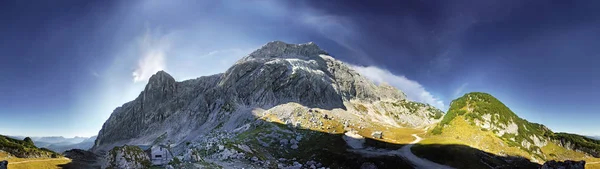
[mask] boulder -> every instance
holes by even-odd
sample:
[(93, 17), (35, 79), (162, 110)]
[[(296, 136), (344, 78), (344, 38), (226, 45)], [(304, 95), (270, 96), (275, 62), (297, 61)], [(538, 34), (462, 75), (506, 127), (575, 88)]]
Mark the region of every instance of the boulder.
[(563, 162), (552, 160), (553, 161), (548, 161), (542, 165), (541, 169), (584, 169), (585, 167), (586, 162), (584, 161), (574, 161), (568, 160)]
[(372, 136), (373, 138), (382, 139), (383, 134), (382, 131), (376, 131), (372, 133)]
[(374, 163), (368, 162), (366, 162), (362, 164), (360, 168), (361, 169), (376, 169), (378, 168)]
[(7, 169), (8, 163), (8, 161), (4, 160), (5, 161), (0, 161), (0, 169)]

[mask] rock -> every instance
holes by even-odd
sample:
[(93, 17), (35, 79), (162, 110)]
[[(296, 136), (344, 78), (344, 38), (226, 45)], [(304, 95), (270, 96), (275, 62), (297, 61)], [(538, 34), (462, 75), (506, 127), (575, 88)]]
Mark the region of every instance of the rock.
[(129, 146), (125, 145), (120, 147), (115, 147), (106, 154), (104, 162), (102, 165), (102, 168), (150, 168), (151, 164), (150, 160), (147, 154), (140, 148), (136, 146)]
[(364, 148), (364, 145), (366, 141), (363, 136), (359, 135), (357, 131), (353, 130), (354, 131), (349, 131), (344, 134), (343, 139), (347, 144), (347, 145), (353, 149), (360, 149)]
[(99, 156), (91, 152), (85, 150), (77, 149), (71, 149), (73, 150), (68, 150), (63, 153), (65, 157), (67, 157), (75, 161), (96, 161), (99, 157)]
[(290, 144), (298, 144), (299, 142), (295, 139), (290, 139), (289, 143), (290, 141)]
[(378, 167), (374, 164), (370, 162), (366, 162), (362, 164), (360, 168), (361, 169), (377, 169)]
[(298, 148), (298, 145), (297, 144), (294, 144), (289, 148), (296, 149)]
[(0, 169), (7, 169), (8, 165), (8, 161), (4, 160), (2, 161), (0, 161)]
[(371, 134), (373, 138), (382, 139), (383, 134), (382, 131), (376, 131)]
[(257, 157), (253, 157), (252, 156), (251, 161), (256, 162), (260, 161), (259, 160)]
[(585, 167), (586, 162), (584, 161), (573, 161), (569, 160), (562, 162), (558, 162), (554, 160), (550, 161), (548, 161), (542, 165), (541, 169), (584, 169)]
[(281, 139), (280, 142), (281, 145), (285, 145), (289, 144), (289, 141), (286, 139)]

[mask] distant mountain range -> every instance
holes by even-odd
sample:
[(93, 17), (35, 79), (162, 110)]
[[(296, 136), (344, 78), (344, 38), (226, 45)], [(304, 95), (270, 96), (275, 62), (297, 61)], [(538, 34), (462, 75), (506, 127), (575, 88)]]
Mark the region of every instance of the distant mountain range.
[[(46, 148), (56, 152), (61, 153), (67, 150), (74, 149), (80, 149), (87, 150), (91, 148), (94, 144), (94, 142), (97, 136), (87, 137), (79, 137), (67, 138), (60, 136), (52, 136), (48, 137), (30, 137), (33, 141), (36, 146), (42, 148)], [(8, 136), (10, 137), (21, 140), (25, 138), (25, 136)]]
[(600, 140), (600, 136), (586, 136), (588, 137), (596, 140)]

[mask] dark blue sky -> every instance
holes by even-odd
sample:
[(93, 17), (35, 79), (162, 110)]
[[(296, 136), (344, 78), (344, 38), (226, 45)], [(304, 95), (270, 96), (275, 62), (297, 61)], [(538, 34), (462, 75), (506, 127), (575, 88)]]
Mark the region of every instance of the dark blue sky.
[(505, 103), (519, 115), (531, 121), (546, 124), (553, 130), (600, 136), (600, 126), (596, 122), (600, 117), (600, 51), (600, 11), (596, 10), (600, 2), (592, 0), (568, 1), (555, 0), (527, 2), (516, 0), (490, 1), (427, 1), (417, 0), (372, 2), (368, 1), (220, 1), (216, 2), (196, 1), (133, 1), (41, 1), (0, 1), (0, 103), (0, 118), (5, 119), (0, 125), (0, 133), (14, 135), (39, 135), (89, 136), (95, 135), (114, 108), (136, 97), (142, 89), (148, 77), (162, 68), (179, 80), (222, 72), (238, 59), (269, 41), (282, 40), (291, 43), (315, 42), (335, 57), (352, 65), (362, 73), (377, 81), (386, 81), (405, 91), (411, 99), (429, 103), (445, 110), (451, 100), (467, 92), (478, 91), (491, 93)]

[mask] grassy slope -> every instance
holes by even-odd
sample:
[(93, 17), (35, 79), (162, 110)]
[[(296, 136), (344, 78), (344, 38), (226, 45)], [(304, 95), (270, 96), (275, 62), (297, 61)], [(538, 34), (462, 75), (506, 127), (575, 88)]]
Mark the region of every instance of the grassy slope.
[(549, 135), (552, 139), (559, 140), (563, 140), (571, 143), (579, 147), (592, 150), (596, 150), (595, 152), (596, 154), (600, 154), (600, 140), (597, 140), (593, 139), (583, 136), (574, 134), (566, 133), (554, 133), (550, 135)]
[[(575, 160), (600, 161), (600, 159), (595, 158), (591, 158), (582, 153), (566, 149), (550, 141), (543, 147), (538, 147), (526, 148), (519, 144), (523, 141), (532, 142), (531, 136), (549, 138), (549, 136), (560, 137), (565, 137), (565, 134), (556, 134), (551, 131), (541, 124), (531, 123), (519, 117), (501, 102), (489, 94), (483, 93), (470, 93), (453, 101), (448, 112), (438, 124), (431, 130), (429, 136), (421, 143), (428, 144), (458, 144), (467, 145), (490, 153), (502, 155), (520, 156), (532, 159), (532, 158), (539, 159), (541, 164), (545, 160)], [(496, 136), (497, 131), (490, 131), (475, 126), (475, 120), (483, 120), (483, 114), (492, 114), (491, 121), (497, 125), (502, 124), (506, 125), (512, 121), (519, 126), (518, 135), (510, 134), (506, 134), (501, 137)], [(570, 139), (577, 143), (585, 142), (587, 147), (592, 147), (596, 145), (579, 137), (572, 136)], [(596, 164), (592, 164), (588, 167), (593, 167), (600, 166)], [(538, 149), (542, 154), (533, 153)]]
[(21, 158), (13, 158), (8, 160), (9, 162), (8, 168), (13, 169), (53, 169), (62, 168), (58, 165), (63, 165), (68, 163), (72, 161), (71, 160), (67, 158), (25, 158), (27, 159)]
[(6, 160), (9, 162), (9, 166), (7, 166), (11, 169), (34, 169), (32, 168), (39, 169), (54, 169), (59, 168), (58, 165), (66, 164), (70, 162), (72, 160), (65, 158), (25, 158), (9, 157), (9, 154), (5, 152), (0, 152), (0, 160)]

